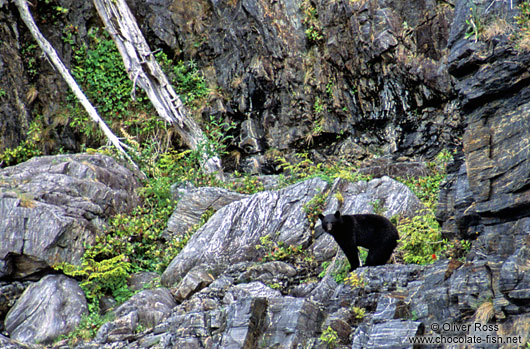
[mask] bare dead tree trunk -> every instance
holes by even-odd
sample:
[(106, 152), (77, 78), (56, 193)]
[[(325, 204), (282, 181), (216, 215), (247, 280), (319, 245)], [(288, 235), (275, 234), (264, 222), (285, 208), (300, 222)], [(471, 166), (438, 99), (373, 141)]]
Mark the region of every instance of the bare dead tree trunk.
[(75, 95), (79, 100), (89, 115), (97, 124), (111, 143), (115, 146), (118, 151), (123, 155), (136, 167), (134, 163), (127, 153), (123, 148), (129, 148), (126, 144), (122, 143), (113, 133), (98, 114), (95, 108), (93, 107), (61, 60), (54, 48), (44, 37), (41, 33), (33, 18), (25, 0), (13, 0), (19, 11), (21, 17), (40, 47), (50, 60), (55, 68), (61, 75)]
[[(124, 0), (92, 0), (104, 24), (117, 46), (122, 58), (129, 77), (135, 85), (137, 84), (144, 89), (161, 118), (167, 121), (176, 128), (179, 135), (191, 149), (197, 150), (207, 142), (205, 135), (197, 124), (189, 115), (178, 95), (177, 95), (158, 64), (143, 35), (139, 28), (135, 19)], [(222, 167), (218, 154), (209, 154), (203, 151), (203, 170), (208, 173), (216, 173), (222, 177)]]

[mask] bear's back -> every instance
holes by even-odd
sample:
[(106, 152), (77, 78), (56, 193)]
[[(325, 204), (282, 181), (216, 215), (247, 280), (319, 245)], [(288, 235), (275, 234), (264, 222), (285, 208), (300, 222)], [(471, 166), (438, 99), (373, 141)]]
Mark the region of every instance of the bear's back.
[(352, 229), (356, 236), (356, 242), (358, 246), (369, 248), (380, 246), (382, 244), (396, 244), (399, 238), (397, 230), (391, 222), (386, 217), (374, 214), (356, 214), (354, 215), (344, 215), (343, 218), (349, 217), (346, 220), (351, 222)]

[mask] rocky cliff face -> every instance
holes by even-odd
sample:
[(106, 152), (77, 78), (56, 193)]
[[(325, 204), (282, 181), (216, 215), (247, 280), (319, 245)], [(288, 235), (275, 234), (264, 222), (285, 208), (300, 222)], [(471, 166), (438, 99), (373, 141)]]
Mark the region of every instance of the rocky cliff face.
[[(170, 55), (196, 61), (211, 87), (216, 91), (202, 113), (206, 121), (211, 114), (237, 123), (236, 137), (229, 148), (240, 153), (243, 168), (262, 172), (272, 171), (266, 150), (279, 150), (288, 154), (303, 149), (313, 151), (316, 159), (338, 155), (350, 159), (364, 158), (370, 150), (385, 154), (433, 156), (443, 147), (454, 143), (460, 132), (460, 115), (453, 97), (452, 81), (445, 67), (445, 52), (452, 12), (452, 6), (421, 0), (415, 1), (411, 6), (385, 1), (312, 1), (284, 0), (272, 3), (256, 0), (220, 2), (202, 0), (191, 2), (163, 1), (128, 1), (153, 49), (162, 48)], [(4, 62), (0, 75), (0, 87), (7, 92), (3, 97), (5, 121), (2, 148), (18, 144), (37, 114), (44, 118), (44, 124), (55, 125), (48, 138), (59, 141), (49, 146), (77, 149), (74, 130), (61, 122), (66, 89), (64, 84), (39, 55), (35, 45), (27, 47), (33, 41), (18, 20), (14, 6), (5, 3), (0, 9), (0, 13), (6, 20), (3, 26), (3, 56), (15, 58)], [(74, 24), (77, 29), (73, 37), (77, 45), (87, 41), (87, 29), (99, 21), (91, 3), (62, 0), (55, 4), (39, 4), (33, 10), (44, 34), (54, 45), (68, 66), (71, 60), (72, 48), (57, 29)], [(69, 10), (58, 14), (55, 5)], [(10, 89), (10, 81), (16, 82), (17, 90)], [(54, 14), (50, 19), (46, 11)]]
[[(449, 180), (442, 192), (438, 215), (448, 233), (476, 239), (468, 259), (487, 272), (491, 285), (486, 288), (492, 297), (496, 319), (504, 319), (510, 315), (516, 315), (507, 322), (527, 317), (528, 309), (528, 290), (530, 286), (524, 276), (528, 268), (526, 256), (530, 245), (528, 218), (530, 214), (530, 148), (528, 139), (530, 135), (530, 94), (528, 66), (530, 56), (528, 52), (514, 49), (514, 45), (506, 32), (487, 42), (465, 40), (465, 18), (471, 13), (466, 2), (457, 2), (456, 13), (460, 14), (454, 21), (449, 42), (450, 53), (448, 63), (449, 70), (457, 79), (456, 87), (466, 119), (467, 124), (463, 140), (463, 153), (450, 168)], [(491, 21), (514, 17), (517, 13), (508, 7), (496, 5), (489, 9), (483, 4), (477, 8), (478, 13), (489, 17)]]
[[(312, 149), (321, 156), (342, 155), (352, 159), (365, 157), (367, 148), (376, 149), (388, 154), (434, 155), (442, 145), (450, 145), (459, 134), (460, 116), (452, 97), (453, 93), (451, 79), (445, 68), (445, 54), (443, 50), (447, 41), (452, 12), (452, 6), (426, 1), (416, 1), (410, 5), (381, 1), (295, 1), (287, 0), (271, 3), (264, 1), (213, 2), (197, 1), (192, 3), (162, 2), (137, 4), (137, 11), (146, 16), (145, 25), (154, 36), (174, 50), (198, 61), (210, 82), (230, 97), (216, 100), (203, 113), (226, 116), (238, 122), (239, 137), (234, 145), (245, 157), (255, 157), (262, 166), (268, 162), (263, 155), (268, 148), (286, 151), (303, 148)], [(175, 38), (167, 32), (177, 32)]]

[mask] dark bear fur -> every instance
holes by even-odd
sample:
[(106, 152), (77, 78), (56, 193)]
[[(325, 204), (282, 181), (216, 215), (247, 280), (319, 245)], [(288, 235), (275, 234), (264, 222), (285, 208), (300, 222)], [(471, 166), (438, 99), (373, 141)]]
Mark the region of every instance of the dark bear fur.
[(324, 216), (319, 214), (323, 229), (332, 236), (346, 255), (350, 263), (351, 271), (359, 267), (358, 246), (366, 248), (369, 250), (365, 265), (370, 266), (383, 265), (388, 261), (395, 247), (399, 238), (397, 230), (391, 222), (383, 216), (371, 214), (341, 215), (339, 211), (335, 213)]

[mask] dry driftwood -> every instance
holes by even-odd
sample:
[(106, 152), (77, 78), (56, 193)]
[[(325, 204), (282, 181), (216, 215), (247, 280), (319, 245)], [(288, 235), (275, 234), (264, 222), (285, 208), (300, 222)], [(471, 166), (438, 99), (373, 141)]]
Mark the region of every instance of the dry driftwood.
[(107, 138), (118, 150), (122, 154), (136, 167), (124, 148), (128, 148), (128, 146), (119, 140), (105, 123), (79, 87), (70, 73), (63, 63), (53, 47), (45, 38), (41, 33), (33, 18), (25, 0), (13, 0), (19, 11), (21, 18), (30, 31), (32, 35), (37, 42), (39, 46), (47, 56), (55, 68), (64, 79), (77, 98), (78, 98), (90, 117), (96, 122)]
[[(206, 143), (206, 137), (198, 125), (188, 114), (183, 104), (158, 64), (143, 35), (139, 28), (135, 19), (124, 0), (92, 0), (107, 30), (112, 37), (121, 55), (129, 77), (133, 82), (145, 90), (150, 100), (161, 117), (175, 127), (179, 135), (191, 149), (197, 150)], [(203, 152), (203, 171), (210, 173), (217, 173), (222, 176), (221, 162), (218, 155)]]

